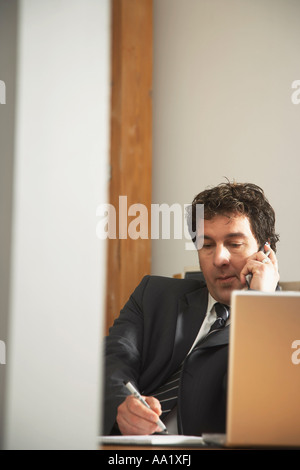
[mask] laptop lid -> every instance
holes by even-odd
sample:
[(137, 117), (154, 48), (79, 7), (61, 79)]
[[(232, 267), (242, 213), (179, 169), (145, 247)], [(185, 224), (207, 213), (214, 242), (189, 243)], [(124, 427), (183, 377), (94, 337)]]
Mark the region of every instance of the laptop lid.
[(226, 444), (230, 446), (300, 446), (300, 401), (299, 397), (300, 383), (300, 292), (278, 292), (269, 294), (249, 291), (237, 291), (232, 293), (229, 357)]

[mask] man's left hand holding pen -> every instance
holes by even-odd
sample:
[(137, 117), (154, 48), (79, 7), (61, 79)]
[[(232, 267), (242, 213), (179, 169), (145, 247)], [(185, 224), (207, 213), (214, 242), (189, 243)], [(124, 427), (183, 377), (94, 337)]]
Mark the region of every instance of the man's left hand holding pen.
[(162, 430), (158, 423), (162, 411), (161, 408), (160, 403), (155, 397), (142, 397), (149, 406), (149, 408), (133, 395), (130, 395), (119, 405), (116, 420), (121, 434), (126, 435), (145, 435), (162, 432)]

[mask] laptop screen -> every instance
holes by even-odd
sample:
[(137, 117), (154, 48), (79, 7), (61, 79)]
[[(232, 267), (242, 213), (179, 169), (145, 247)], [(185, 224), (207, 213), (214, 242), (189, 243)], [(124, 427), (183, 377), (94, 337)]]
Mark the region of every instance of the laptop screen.
[(299, 398), (300, 382), (300, 292), (278, 292), (269, 294), (251, 291), (237, 291), (232, 293), (228, 383), (227, 426), (227, 435), (226, 440), (228, 445), (267, 445), (300, 446), (300, 402)]

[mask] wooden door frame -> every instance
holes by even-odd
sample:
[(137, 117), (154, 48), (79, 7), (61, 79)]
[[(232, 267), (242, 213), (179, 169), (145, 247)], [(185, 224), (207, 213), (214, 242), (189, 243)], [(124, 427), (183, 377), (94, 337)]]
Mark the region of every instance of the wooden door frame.
[[(144, 275), (149, 274), (151, 267), (151, 247), (150, 224), (152, 185), (152, 40), (152, 0), (112, 0), (112, 8), (111, 107), (110, 156), (111, 174), (109, 192), (109, 201), (116, 210), (116, 239), (108, 239), (107, 272), (106, 334), (120, 310)], [(143, 204), (148, 210), (148, 238), (135, 239), (119, 237), (120, 231), (124, 235), (132, 218), (122, 211), (120, 216), (119, 196), (126, 196), (127, 209), (133, 204)]]

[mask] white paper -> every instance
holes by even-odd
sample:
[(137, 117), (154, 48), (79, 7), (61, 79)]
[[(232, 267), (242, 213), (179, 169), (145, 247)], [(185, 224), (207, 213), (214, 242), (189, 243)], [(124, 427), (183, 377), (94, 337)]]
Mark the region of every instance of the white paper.
[(123, 436), (100, 436), (99, 439), (100, 444), (123, 445), (133, 445), (174, 446), (203, 446), (207, 445), (204, 441), (202, 437), (196, 436), (172, 435), (165, 435), (156, 434), (152, 435), (145, 435), (139, 436), (135, 435)]

